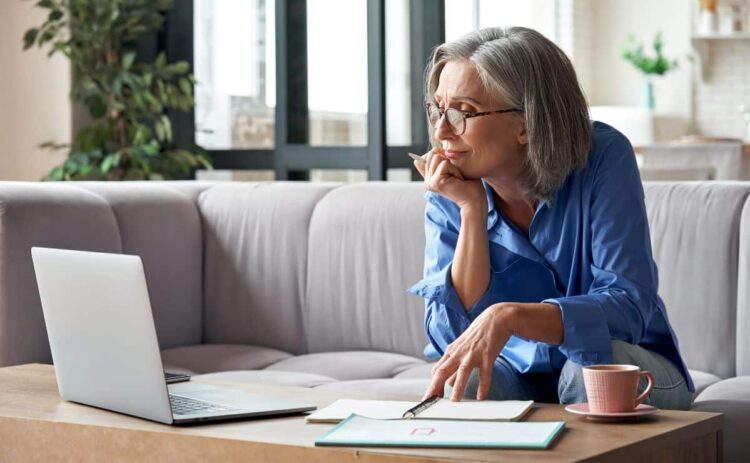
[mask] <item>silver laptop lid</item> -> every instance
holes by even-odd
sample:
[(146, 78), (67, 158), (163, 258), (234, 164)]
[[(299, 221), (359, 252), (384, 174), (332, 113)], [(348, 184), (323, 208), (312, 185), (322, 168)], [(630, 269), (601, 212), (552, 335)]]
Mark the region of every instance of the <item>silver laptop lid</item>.
[(173, 421), (141, 258), (135, 256), (42, 248), (34, 247), (31, 251), (60, 394), (64, 399), (166, 423)]

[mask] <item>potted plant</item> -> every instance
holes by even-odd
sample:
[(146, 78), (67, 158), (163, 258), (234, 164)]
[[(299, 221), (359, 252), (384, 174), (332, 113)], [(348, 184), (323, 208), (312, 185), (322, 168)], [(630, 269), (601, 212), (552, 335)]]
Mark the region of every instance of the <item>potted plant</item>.
[(34, 45), (49, 47), (49, 54), (62, 53), (70, 60), (73, 73), (71, 99), (87, 108), (92, 122), (77, 132), (71, 146), (45, 142), (42, 146), (54, 149), (69, 149), (68, 159), (48, 173), (48, 180), (124, 180), (147, 179), (154, 180), (188, 178), (196, 167), (212, 167), (206, 152), (197, 147), (191, 151), (174, 146), (171, 123), (167, 115), (167, 109), (188, 110), (194, 106), (193, 90), (194, 80), (185, 61), (169, 63), (164, 53), (160, 53), (152, 63), (139, 60), (135, 50), (135, 42), (146, 33), (160, 29), (163, 25), (164, 13), (172, 7), (173, 0), (41, 0), (34, 5), (49, 11), (43, 25), (27, 30), (23, 39), (25, 50)]
[(629, 35), (621, 47), (621, 54), (623, 58), (646, 76), (643, 101), (645, 106), (653, 110), (655, 105), (653, 86), (653, 76), (662, 76), (678, 67), (678, 60), (668, 60), (663, 54), (663, 44), (661, 31), (655, 35), (652, 45), (655, 56), (647, 56), (644, 52), (644, 44), (637, 42), (633, 34)]

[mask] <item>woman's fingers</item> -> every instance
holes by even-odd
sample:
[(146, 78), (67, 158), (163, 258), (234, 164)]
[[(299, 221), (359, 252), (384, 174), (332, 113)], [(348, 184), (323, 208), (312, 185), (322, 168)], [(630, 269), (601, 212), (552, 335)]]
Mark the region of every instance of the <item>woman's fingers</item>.
[(425, 168), (426, 164), (425, 157), (427, 156), (420, 156), (412, 152), (408, 152), (407, 155), (413, 159), (413, 163), (415, 168), (420, 174), (424, 179), (425, 173)]
[(487, 398), (491, 384), (493, 367), (494, 365), (494, 360), (488, 358), (484, 358), (482, 363), (480, 367), (479, 374), (479, 384), (477, 392), (477, 400), (484, 400)]
[(451, 387), (453, 387), (455, 383), (456, 377), (456, 373), (453, 373), (447, 381), (446, 383)]
[(456, 372), (457, 362), (450, 356), (446, 354), (437, 363), (432, 370), (432, 374), (431, 383), (424, 397), (428, 397), (432, 395), (439, 395), (441, 398), (444, 394), (444, 386), (447, 380)]
[(459, 401), (463, 398), (464, 392), (470, 376), (473, 370), (473, 365), (468, 362), (461, 364), (456, 372), (456, 378), (453, 385), (453, 389), (450, 401)]

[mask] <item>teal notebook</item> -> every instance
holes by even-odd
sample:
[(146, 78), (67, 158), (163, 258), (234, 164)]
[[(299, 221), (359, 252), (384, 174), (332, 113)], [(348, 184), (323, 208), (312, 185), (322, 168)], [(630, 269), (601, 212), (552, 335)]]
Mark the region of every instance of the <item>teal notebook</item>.
[(502, 422), (435, 420), (382, 420), (368, 418), (353, 414), (315, 442), (316, 446), (399, 447), (491, 448), (519, 448), (546, 449), (566, 425), (563, 421), (551, 422)]

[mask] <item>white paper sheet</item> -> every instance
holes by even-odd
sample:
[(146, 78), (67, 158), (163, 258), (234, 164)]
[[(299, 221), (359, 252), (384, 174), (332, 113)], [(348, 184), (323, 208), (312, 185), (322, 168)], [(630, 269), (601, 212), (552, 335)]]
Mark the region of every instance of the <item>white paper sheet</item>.
[[(502, 421), (509, 421), (519, 419), (533, 406), (533, 401), (470, 401), (452, 402), (446, 399), (442, 399), (436, 403), (418, 414), (416, 419), (473, 420)], [(306, 418), (307, 422), (313, 423), (317, 422), (332, 423), (338, 422), (354, 414), (370, 418), (391, 420), (401, 419), (404, 412), (415, 406), (419, 402), (340, 399), (329, 406), (317, 411)]]

